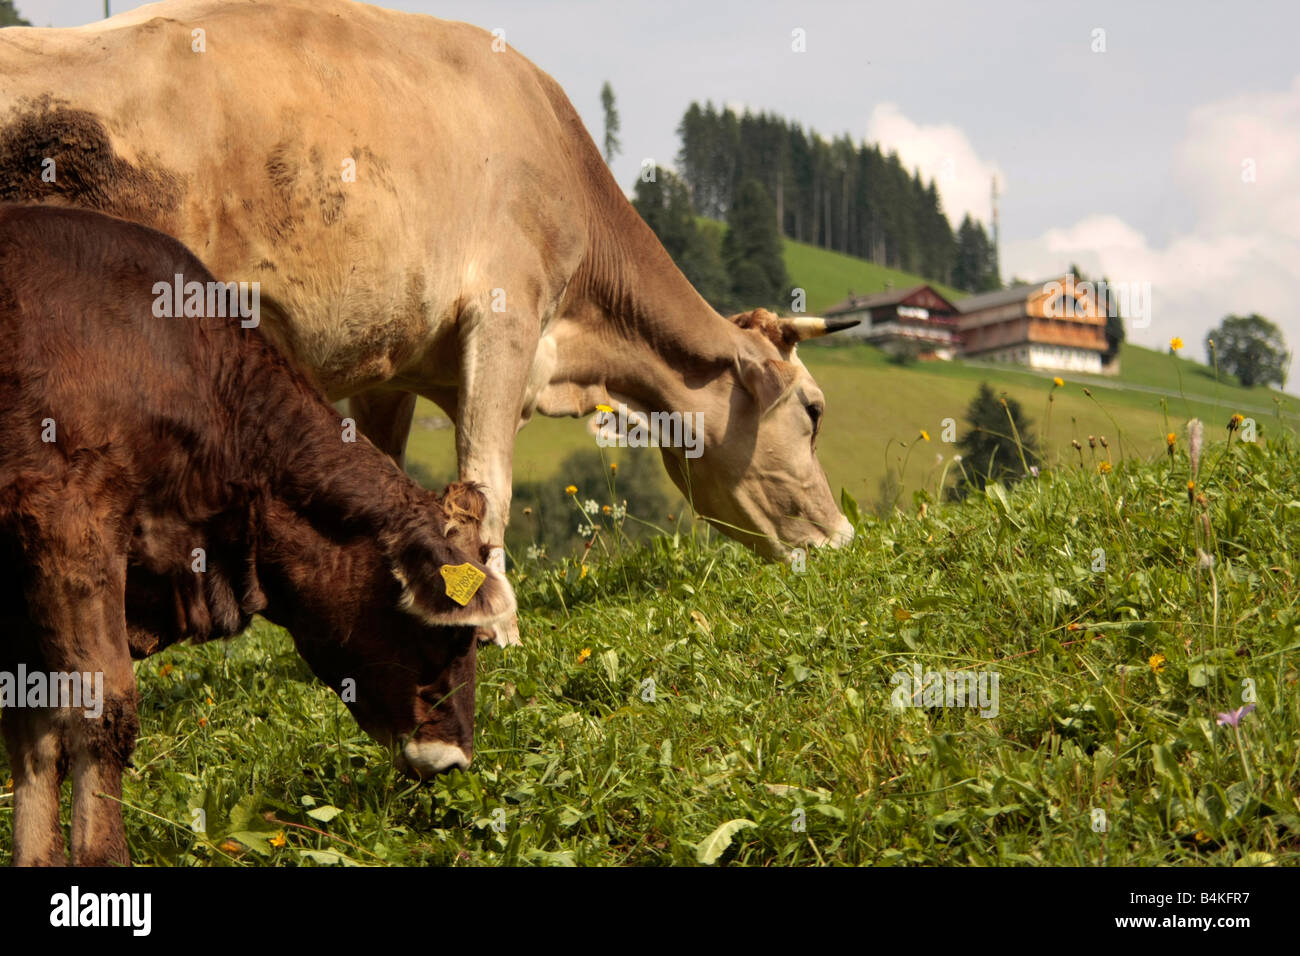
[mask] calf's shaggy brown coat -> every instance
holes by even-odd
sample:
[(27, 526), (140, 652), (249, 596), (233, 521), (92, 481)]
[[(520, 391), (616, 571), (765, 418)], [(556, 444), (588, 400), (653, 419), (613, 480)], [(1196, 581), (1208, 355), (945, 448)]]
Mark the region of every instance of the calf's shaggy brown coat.
[[(73, 777), (72, 863), (123, 864), (130, 860), (118, 798), (139, 727), (132, 662), (179, 640), (203, 640), (240, 633), (256, 612), (289, 629), (300, 652), (323, 681), (339, 691), (365, 731), (402, 747), (397, 760), (418, 775), (446, 768), (421, 763), (421, 753), (473, 753), (475, 629), (512, 617), (516, 603), (506, 580), (483, 564), (478, 535), (485, 499), (474, 485), (452, 485), (442, 498), (419, 487), (364, 438), (345, 442), (345, 424), (307, 378), (239, 318), (157, 318), (154, 283), (214, 279), (182, 244), (153, 230), (90, 211), (0, 205), (0, 671), (103, 673), (103, 710), (95, 719), (68, 707), (6, 707), (1, 721), (14, 779), (14, 852), (17, 865), (66, 863), (58, 800), (65, 775)], [(487, 576), (464, 607), (450, 599), (440, 570), (467, 564)]]

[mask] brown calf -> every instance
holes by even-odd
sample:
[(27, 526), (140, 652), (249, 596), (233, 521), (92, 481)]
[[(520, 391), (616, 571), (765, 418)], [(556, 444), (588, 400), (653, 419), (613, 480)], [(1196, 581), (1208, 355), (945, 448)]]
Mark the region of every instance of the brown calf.
[(214, 281), (202, 264), (177, 241), (150, 229), (88, 211), (0, 205), (0, 673), (95, 674), (103, 690), (94, 706), (54, 706), (68, 700), (22, 699), (2, 711), (2, 725), (14, 778), (14, 852), (17, 865), (66, 863), (58, 806), (62, 779), (73, 776), (72, 863), (129, 863), (122, 817), (115, 798), (138, 731), (132, 660), (177, 642), (237, 635), (257, 612), (286, 627), (315, 673), (342, 696), (367, 733), (400, 747), (398, 764), (420, 776), (467, 764), (473, 751), (475, 628), (511, 618), (516, 606), (508, 582), (483, 564), (478, 532), (486, 501), (477, 487), (457, 484), (441, 498), (420, 488), (363, 437), (353, 441), (340, 417), (306, 378), (238, 317), (159, 317), (163, 284)]

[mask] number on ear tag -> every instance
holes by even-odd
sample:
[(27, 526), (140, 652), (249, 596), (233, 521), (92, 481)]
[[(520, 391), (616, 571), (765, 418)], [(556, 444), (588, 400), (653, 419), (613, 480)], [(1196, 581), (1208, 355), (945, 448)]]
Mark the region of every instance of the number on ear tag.
[(467, 605), (486, 578), (486, 574), (469, 563), (458, 565), (444, 565), (439, 569), (446, 583), (446, 592), (452, 600), (463, 606)]

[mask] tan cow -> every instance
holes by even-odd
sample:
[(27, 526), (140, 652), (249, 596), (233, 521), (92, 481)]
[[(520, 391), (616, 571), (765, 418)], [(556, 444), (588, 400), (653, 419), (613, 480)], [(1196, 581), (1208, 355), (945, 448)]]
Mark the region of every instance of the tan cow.
[[(703, 517), (767, 557), (782, 558), (793, 545), (841, 544), (852, 537), (814, 452), (824, 396), (794, 353), (797, 341), (829, 331), (822, 319), (780, 320), (763, 311), (725, 320), (692, 288), (618, 187), (568, 99), (553, 79), (492, 34), (472, 26), (334, 0), (287, 0), (271, 3), (180, 0), (153, 4), (84, 28), (0, 30), (0, 199), (87, 206), (159, 228), (188, 244), (223, 280), (260, 283), (262, 319), (271, 339), (312, 372), (330, 399), (347, 398), (362, 430), (400, 462), (417, 394), (436, 402), (456, 424), (460, 477), (487, 487), (486, 544), (502, 546), (510, 497), (514, 433), (534, 414), (583, 417), (605, 402), (643, 412), (691, 413), (703, 432), (699, 457), (662, 448), (669, 474)], [(517, 641), (514, 621), (493, 633), (499, 643)]]

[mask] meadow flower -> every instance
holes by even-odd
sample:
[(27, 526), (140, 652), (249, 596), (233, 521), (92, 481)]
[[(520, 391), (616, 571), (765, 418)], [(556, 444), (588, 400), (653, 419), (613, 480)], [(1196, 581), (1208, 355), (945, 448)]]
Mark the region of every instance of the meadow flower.
[(595, 407), (597, 411), (607, 413), (615, 411), (610, 405), (602, 403), (598, 403)]
[(1029, 469), (1030, 474), (1035, 478), (1039, 477), (1040, 473), (1040, 469), (1035, 465), (1031, 465)]
[(198, 724), (201, 728), (208, 726), (208, 720), (205, 716), (198, 719)]
[(582, 564), (579, 578), (580, 580), (584, 579), (588, 575), (589, 571), (588, 565)]
[(237, 854), (243, 852), (243, 848), (241, 844), (229, 838), (218, 845), (220, 850), (227, 853), (233, 853)]
[(1055, 388), (1059, 388), (1064, 386), (1064, 382), (1062, 378), (1058, 377), (1053, 377), (1053, 384)]
[(616, 474), (618, 469), (618, 462), (614, 462), (610, 464), (610, 471)]
[(1160, 653), (1155, 653), (1148, 659), (1148, 664), (1152, 672), (1156, 674), (1163, 672), (1166, 664), (1166, 656)]
[(603, 514), (608, 515), (611, 513), (611, 506), (606, 505), (601, 508)]
[(1104, 475), (1111, 473), (1112, 469), (1111, 463), (1108, 461), (1103, 461), (1099, 463), (1098, 468), (1099, 473)]
[(580, 652), (577, 658), (578, 664), (584, 664), (590, 657), (592, 653), (591, 649), (588, 647), (584, 647)]
[(591, 536), (594, 532), (593, 526), (589, 524), (584, 524), (577, 527), (576, 532), (579, 536), (585, 538)]
[(1192, 479), (1187, 482), (1187, 494), (1189, 502), (1189, 505), (1193, 504), (1195, 499), (1195, 483)]
[(920, 433), (920, 437), (926, 442), (930, 442), (931, 438), (927, 431), (921, 429)]
[(1177, 351), (1183, 348), (1184, 344), (1183, 340), (1179, 337), (1174, 336), (1170, 342), (1170, 347), (1173, 351)]
[(1242, 718), (1248, 715), (1256, 709), (1256, 704), (1252, 703), (1226, 713), (1218, 713), (1216, 723), (1220, 726), (1229, 725), (1227, 726), (1238, 727)]
[(272, 847), (280, 848), (285, 846), (287, 842), (283, 831), (278, 832), (268, 841)]
[(566, 494), (573, 496), (577, 493), (578, 489), (575, 485), (569, 484), (565, 489)]
[(1166, 438), (1167, 446), (1172, 449), (1176, 442), (1176, 437), (1175, 433), (1171, 432), (1166, 434)]
[(1245, 418), (1239, 413), (1231, 416), (1226, 429), (1231, 433), (1238, 429)]
[(599, 503), (589, 498), (583, 505), (583, 510), (588, 514), (594, 515), (600, 511), (600, 507)]

